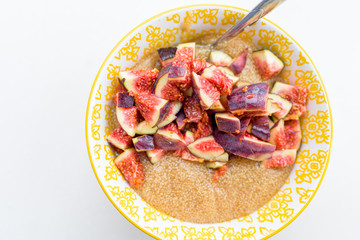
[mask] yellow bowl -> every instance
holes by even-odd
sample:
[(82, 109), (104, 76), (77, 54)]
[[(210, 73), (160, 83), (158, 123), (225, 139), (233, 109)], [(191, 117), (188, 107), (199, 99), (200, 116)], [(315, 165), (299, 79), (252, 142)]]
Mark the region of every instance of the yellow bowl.
[[(188, 6), (170, 10), (157, 15), (142, 23), (124, 36), (109, 54), (103, 63), (95, 79), (88, 102), (86, 120), (86, 137), (89, 156), (95, 174), (103, 190), (115, 207), (131, 222), (141, 230), (158, 239), (265, 239), (279, 232), (293, 221), (306, 207), (314, 196), (324, 176), (328, 164), (332, 137), (332, 122), (330, 106), (324, 85), (316, 68), (307, 54), (299, 44), (283, 30), (271, 21), (263, 19), (240, 35), (254, 42), (258, 47), (269, 49), (282, 59), (285, 65), (282, 75), (289, 83), (304, 86), (309, 89), (308, 110), (306, 115), (301, 119), (303, 139), (293, 171), (283, 187), (268, 203), (248, 216), (226, 222), (214, 224), (197, 224), (179, 221), (158, 211), (147, 204), (132, 190), (114, 165), (113, 160), (115, 156), (105, 139), (110, 133), (109, 121), (112, 98), (115, 92), (117, 81), (115, 77), (120, 70), (125, 70), (133, 66), (138, 59), (151, 50), (188, 41), (205, 34), (223, 32), (242, 18), (248, 11), (236, 7), (208, 4)], [(180, 24), (187, 17), (193, 24), (194, 30), (185, 36), (180, 36)]]

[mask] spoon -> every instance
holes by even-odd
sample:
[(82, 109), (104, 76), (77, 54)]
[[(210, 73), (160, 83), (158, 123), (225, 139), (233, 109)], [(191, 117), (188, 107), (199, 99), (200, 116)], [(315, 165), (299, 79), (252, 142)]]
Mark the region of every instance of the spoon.
[(204, 52), (208, 53), (218, 44), (226, 40), (230, 40), (230, 39), (235, 37), (243, 31), (243, 30), (252, 25), (279, 5), (286, 0), (263, 0), (250, 12), (239, 22), (230, 29), (214, 42), (208, 45), (195, 45), (200, 48), (198, 50), (204, 51)]

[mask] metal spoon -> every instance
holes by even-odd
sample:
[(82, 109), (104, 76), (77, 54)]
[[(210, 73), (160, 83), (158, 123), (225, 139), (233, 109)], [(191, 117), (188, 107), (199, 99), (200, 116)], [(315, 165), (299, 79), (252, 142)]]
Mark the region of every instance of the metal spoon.
[(250, 12), (239, 22), (230, 29), (214, 42), (208, 45), (197, 45), (197, 46), (201, 52), (206, 53), (210, 53), (211, 49), (213, 49), (219, 43), (237, 36), (240, 33), (246, 28), (252, 25), (279, 5), (286, 0), (263, 0)]

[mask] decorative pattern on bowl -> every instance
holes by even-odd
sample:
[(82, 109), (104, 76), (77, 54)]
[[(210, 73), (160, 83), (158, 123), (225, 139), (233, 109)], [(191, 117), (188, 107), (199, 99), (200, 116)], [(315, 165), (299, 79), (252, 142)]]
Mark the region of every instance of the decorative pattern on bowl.
[[(217, 224), (197, 224), (180, 221), (164, 214), (151, 207), (132, 190), (114, 165), (113, 160), (115, 156), (105, 139), (110, 133), (110, 113), (112, 106), (112, 97), (116, 91), (117, 81), (115, 77), (119, 71), (128, 69), (145, 54), (151, 50), (189, 41), (199, 36), (210, 33), (220, 33), (224, 32), (243, 17), (247, 11), (239, 8), (220, 5), (196, 5), (171, 10), (160, 14), (144, 22), (127, 34), (112, 50), (101, 67), (97, 75), (90, 94), (87, 111), (86, 124), (86, 137), (89, 156), (93, 169), (98, 180), (105, 193), (114, 205), (126, 218), (140, 229), (153, 237), (160, 239), (265, 239), (277, 233), (293, 221), (307, 206), (315, 194), (324, 176), (328, 164), (332, 137), (332, 123), (329, 103), (324, 86), (319, 74), (309, 57), (297, 42), (275, 24), (267, 20), (263, 19), (241, 34), (242, 37), (254, 42), (258, 47), (269, 49), (282, 59), (285, 64), (282, 74), (288, 83), (305, 86), (309, 89), (308, 111), (301, 121), (303, 134), (302, 145), (297, 157), (294, 169), (282, 189), (265, 206), (248, 216)], [(186, 19), (193, 23), (193, 30), (182, 37), (179, 23)]]

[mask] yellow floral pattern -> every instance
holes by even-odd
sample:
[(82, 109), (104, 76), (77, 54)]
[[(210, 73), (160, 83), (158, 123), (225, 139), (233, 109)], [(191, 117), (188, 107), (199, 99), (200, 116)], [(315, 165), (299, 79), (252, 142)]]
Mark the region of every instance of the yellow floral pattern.
[(149, 42), (149, 47), (144, 49), (144, 55), (149, 53), (152, 50), (156, 50), (156, 49), (170, 46), (170, 44), (176, 40), (176, 35), (179, 31), (179, 28), (167, 29), (162, 33), (160, 27), (156, 27), (149, 25), (146, 29), (146, 30), (148, 34), (145, 41)]
[(260, 227), (259, 229), (260, 233), (264, 236), (266, 236), (274, 232), (274, 230), (273, 229), (269, 229), (265, 227)]
[(274, 222), (274, 218), (279, 218), (281, 223), (285, 222), (290, 219), (294, 212), (294, 209), (293, 209), (289, 207), (289, 203), (293, 201), (291, 196), (290, 196), (292, 192), (291, 188), (287, 188), (279, 191), (274, 198), (270, 200), (270, 202), (257, 211), (259, 216), (258, 217), (259, 222)]
[(316, 75), (312, 71), (308, 71), (296, 70), (295, 73), (296, 78), (295, 83), (296, 85), (300, 85), (307, 88), (309, 90), (308, 97), (310, 100), (314, 100), (319, 104), (326, 102), (325, 97), (325, 95), (318, 80)]
[(244, 31), (239, 34), (239, 35), (243, 40), (248, 41), (252, 41), (252, 39), (255, 35), (256, 31), (254, 30), (247, 30), (249, 31)]
[(204, 24), (216, 25), (218, 21), (217, 15), (219, 10), (217, 9), (206, 9), (200, 10), (202, 9), (196, 9), (198, 10), (187, 11), (186, 14), (184, 21), (195, 23), (198, 23), (198, 20), (202, 19)]
[(96, 100), (101, 100), (101, 92), (100, 91), (102, 86), (100, 83), (97, 91), (95, 97)]
[(240, 12), (229, 10), (225, 10), (224, 13), (224, 17), (221, 21), (221, 24), (224, 25), (230, 24), (234, 25), (245, 16), (245, 14)]
[(159, 220), (158, 217), (162, 217), (160, 218), (164, 221), (176, 222), (174, 218), (167, 215), (163, 213), (162, 213), (154, 208), (147, 204), (146, 205), (144, 208), (144, 221), (147, 222), (151, 221), (155, 221)]
[(190, 227), (182, 226), (181, 229), (184, 234), (185, 234), (184, 239), (185, 240), (216, 240), (215, 232), (215, 228), (213, 227), (206, 228), (202, 228), (201, 231), (196, 231), (194, 227)]
[(237, 219), (239, 223), (240, 222), (245, 222), (252, 223), (253, 222), (253, 218), (249, 215), (248, 215), (244, 217), (242, 217)]
[(243, 228), (240, 229), (240, 231), (235, 231), (234, 228), (231, 228), (219, 227), (219, 231), (223, 234), (222, 239), (223, 240), (239, 240), (237, 239), (246, 240), (256, 240), (255, 236), (256, 231), (255, 227)]
[(113, 186), (108, 186), (108, 188), (112, 196), (116, 198), (116, 200), (119, 204), (127, 213), (131, 218), (137, 222), (139, 221), (138, 209), (139, 207), (134, 205), (134, 201), (138, 198), (137, 197), (134, 191), (129, 187), (125, 187), (125, 188), (122, 192), (118, 186), (112, 187)]
[(307, 190), (303, 188), (296, 188), (296, 192), (300, 195), (299, 202), (303, 204), (304, 204), (309, 200), (312, 195), (314, 191), (315, 190), (308, 189), (310, 190)]
[(290, 83), (290, 80), (291, 70), (283, 70), (281, 74), (281, 77), (285, 80), (284, 82), (288, 84)]
[(122, 176), (120, 172), (115, 165), (113, 159), (114, 161), (115, 156), (114, 152), (111, 149), (109, 145), (104, 145), (105, 155), (105, 160), (107, 160), (109, 164), (108, 166), (105, 166), (105, 172), (104, 179), (107, 181), (113, 180), (117, 180), (119, 176)]
[(261, 29), (259, 33), (260, 40), (258, 41), (258, 45), (268, 49), (281, 58), (281, 59), (284, 63), (285, 66), (290, 66), (291, 64), (291, 58), (290, 58), (293, 52), (294, 51), (289, 49), (291, 44), (292, 44), (289, 39), (281, 34), (277, 34), (276, 35), (275, 30), (271, 30)]
[(162, 239), (167, 240), (178, 240), (178, 236), (177, 231), (178, 233), (178, 228), (175, 226), (171, 227), (165, 227), (164, 231), (160, 231), (159, 228), (160, 227), (144, 227), (147, 229), (151, 231), (152, 233), (157, 235), (158, 236), (162, 237)]
[(168, 21), (173, 21), (175, 23), (180, 23), (181, 18), (179, 14), (177, 13), (175, 14), (174, 14), (170, 17), (171, 16), (167, 16), (166, 19)]
[(101, 117), (100, 112), (102, 105), (100, 104), (95, 104), (93, 108), (92, 114), (92, 118), (91, 129), (93, 139), (98, 140), (100, 140), (100, 136), (99, 129), (100, 131), (100, 126), (101, 125), (97, 124), (97, 119), (98, 121)]
[(121, 56), (125, 56), (127, 61), (131, 61), (134, 62), (138, 61), (139, 58), (138, 53), (140, 49), (140, 48), (137, 44), (138, 41), (141, 40), (141, 35), (142, 34), (138, 33), (131, 38), (129, 42), (125, 44), (125, 46), (121, 48), (118, 52), (118, 55), (114, 58), (120, 60), (121, 58)]
[(296, 176), (295, 180), (297, 184), (305, 182), (308, 183), (312, 183), (313, 179), (316, 179), (320, 177), (325, 165), (326, 160), (327, 156), (327, 151), (320, 150), (319, 149), (317, 153), (310, 154), (310, 150), (302, 150), (298, 155), (298, 159), (296, 163), (296, 164), (300, 164), (300, 169), (295, 171)]
[(94, 151), (95, 159), (100, 159), (100, 153), (99, 153), (101, 149), (101, 145), (100, 144), (96, 144), (96, 146), (95, 144), (93, 149)]
[(226, 32), (226, 29), (218, 29), (220, 30), (215, 29), (203, 30), (201, 32), (197, 32), (193, 29), (191, 29), (191, 30), (182, 34), (180, 39), (182, 43), (183, 42), (187, 42), (192, 41), (197, 38), (211, 34), (222, 34)]
[(301, 50), (299, 53), (299, 59), (296, 61), (297, 65), (297, 66), (301, 66), (306, 64), (310, 64), (309, 63), (306, 58), (306, 57), (303, 56)]
[(315, 140), (317, 144), (318, 143), (325, 143), (329, 144), (330, 140), (329, 118), (329, 114), (328, 111), (322, 111), (320, 110), (315, 114), (310, 115), (308, 110), (305, 116), (301, 118), (301, 126), (303, 134), (303, 137), (302, 142), (306, 144), (310, 141), (308, 140)]

